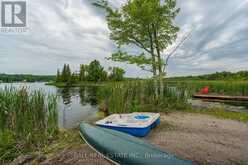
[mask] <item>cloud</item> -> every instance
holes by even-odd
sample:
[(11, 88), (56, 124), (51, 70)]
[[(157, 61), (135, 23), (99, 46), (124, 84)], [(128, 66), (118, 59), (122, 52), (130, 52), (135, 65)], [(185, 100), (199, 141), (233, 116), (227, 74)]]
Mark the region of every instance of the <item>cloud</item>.
[[(232, 71), (236, 71), (242, 69), (248, 69), (248, 66), (246, 61), (247, 57), (248, 35), (247, 36), (248, 31), (246, 29), (248, 28), (247, 19), (247, 12), (248, 6), (247, 1), (237, 0), (227, 0), (223, 5), (223, 1), (218, 0), (218, 1), (191, 0), (185, 1), (181, 0), (179, 2), (181, 9), (181, 13), (176, 22), (182, 27), (188, 25), (198, 26), (189, 40), (187, 40), (171, 61), (169, 68), (169, 76), (180, 75), (199, 74), (225, 70)], [(179, 70), (183, 68), (183, 72)]]
[[(57, 68), (62, 67), (64, 63), (69, 63), (75, 71), (81, 63), (87, 63), (94, 59), (98, 59), (107, 68), (110, 66), (121, 66), (127, 70), (127, 76), (131, 76), (135, 77), (140, 76), (146, 77), (150, 75), (143, 71), (139, 70), (136, 66), (112, 62), (105, 59), (116, 49), (114, 44), (109, 38), (109, 31), (104, 17), (104, 13), (92, 5), (92, 0), (59, 0), (53, 1), (49, 0), (35, 1), (28, 0), (28, 25), (30, 30), (28, 34), (18, 35), (4, 35), (0, 34), (1, 43), (0, 48), (0, 72), (11, 73), (53, 74), (55, 74)], [(168, 71), (170, 76), (181, 75), (199, 74), (225, 70), (235, 71), (241, 69), (248, 69), (247, 66), (248, 26), (247, 0), (226, 0), (224, 4), (222, 0), (178, 0), (178, 5), (181, 9), (180, 15), (177, 17), (176, 22), (181, 28), (180, 37), (193, 26), (197, 28), (193, 34), (176, 53), (174, 57), (170, 60)], [(124, 4), (127, 0), (109, 0), (110, 4), (117, 8)], [(131, 51), (137, 52), (137, 49), (130, 48)]]

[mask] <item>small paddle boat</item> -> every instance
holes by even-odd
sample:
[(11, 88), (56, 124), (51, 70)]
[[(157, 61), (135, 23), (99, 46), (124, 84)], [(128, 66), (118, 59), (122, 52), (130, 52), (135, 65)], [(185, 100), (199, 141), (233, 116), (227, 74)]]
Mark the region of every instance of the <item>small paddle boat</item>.
[(104, 119), (96, 122), (96, 125), (102, 127), (119, 131), (127, 133), (131, 135), (139, 137), (143, 137), (147, 135), (151, 130), (153, 128), (157, 126), (160, 122), (160, 117), (159, 113), (140, 113), (134, 112), (136, 113), (124, 114), (115, 114), (111, 115)]
[(85, 123), (80, 123), (80, 134), (84, 141), (95, 151), (101, 155), (106, 159), (115, 164), (122, 165), (193, 165), (194, 163), (190, 161), (178, 158), (178, 157), (161, 150), (152, 145), (149, 144), (133, 136), (117, 131), (90, 125)]

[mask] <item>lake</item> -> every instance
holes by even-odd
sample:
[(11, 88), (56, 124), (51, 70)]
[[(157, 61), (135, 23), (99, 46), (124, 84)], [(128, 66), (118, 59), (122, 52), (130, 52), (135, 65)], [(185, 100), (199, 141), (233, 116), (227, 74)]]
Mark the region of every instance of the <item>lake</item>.
[(98, 119), (98, 108), (96, 96), (98, 88), (99, 87), (89, 87), (63, 88), (59, 88), (52, 86), (48, 86), (44, 84), (46, 83), (0, 83), (0, 88), (10, 87), (19, 88), (26, 87), (29, 91), (40, 90), (47, 94), (56, 94), (58, 97), (58, 106), (59, 122), (59, 126), (62, 128), (68, 129), (77, 127), (81, 121), (94, 121)]

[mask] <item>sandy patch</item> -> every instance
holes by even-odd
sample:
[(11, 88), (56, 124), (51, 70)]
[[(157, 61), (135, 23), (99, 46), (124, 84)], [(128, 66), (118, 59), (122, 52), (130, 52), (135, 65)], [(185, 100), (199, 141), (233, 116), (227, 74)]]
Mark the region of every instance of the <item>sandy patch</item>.
[[(156, 128), (146, 139), (151, 143), (160, 147), (172, 153), (177, 155), (194, 161), (200, 164), (227, 165), (235, 164), (235, 162), (248, 162), (248, 123), (244, 123), (236, 121), (219, 119), (210, 116), (198, 114), (177, 113), (173, 113), (168, 115), (162, 115), (161, 119), (161, 127)], [(170, 130), (164, 129), (167, 123), (172, 124), (175, 128)]]

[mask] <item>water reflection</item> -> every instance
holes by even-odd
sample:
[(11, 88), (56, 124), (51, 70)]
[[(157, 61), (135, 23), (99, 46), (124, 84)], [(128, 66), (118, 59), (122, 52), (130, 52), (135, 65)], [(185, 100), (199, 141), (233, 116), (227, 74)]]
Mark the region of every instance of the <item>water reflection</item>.
[(84, 106), (88, 104), (93, 105), (91, 106), (96, 106), (98, 104), (97, 100), (97, 96), (98, 88), (100, 87), (88, 87), (84, 86), (86, 87), (74, 88), (62, 88), (58, 89), (58, 94), (62, 97), (63, 101), (64, 104), (67, 105), (71, 104), (72, 102), (73, 97), (80, 97), (80, 103), (83, 107)]
[(89, 121), (93, 120), (97, 118), (98, 107), (97, 94), (99, 87), (90, 87), (84, 86), (86, 87), (74, 88), (58, 88), (57, 93), (60, 97), (60, 103), (59, 103), (61, 111), (59, 114), (60, 123), (60, 127), (67, 128), (72, 128), (78, 126), (81, 121)]

